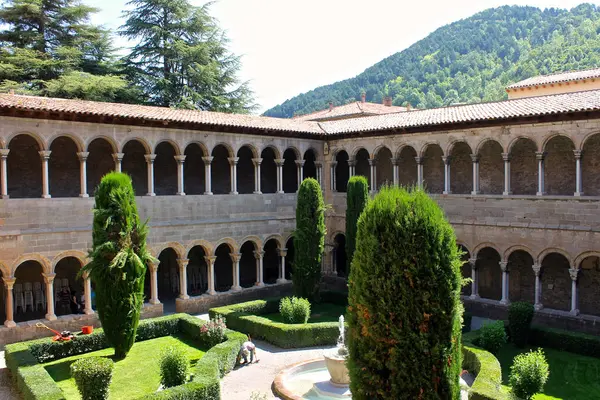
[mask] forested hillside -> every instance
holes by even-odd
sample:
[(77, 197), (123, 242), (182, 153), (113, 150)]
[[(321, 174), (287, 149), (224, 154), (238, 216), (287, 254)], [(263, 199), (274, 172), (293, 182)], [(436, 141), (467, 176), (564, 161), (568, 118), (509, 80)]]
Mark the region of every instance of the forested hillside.
[(354, 78), (321, 87), (295, 97), (265, 112), (269, 116), (288, 117), (324, 109), (330, 101), (337, 105), (359, 100), (361, 91), (366, 91), (367, 101), (381, 102), (384, 96), (392, 96), (394, 105), (404, 105), (408, 103), (419, 108), (428, 108), (459, 103), (467, 103), (503, 99), (507, 97), (503, 87), (509, 84), (535, 75), (600, 66), (600, 7), (589, 4), (583, 4), (570, 10), (558, 9), (541, 10), (533, 7), (508, 6), (487, 10), (466, 19), (444, 26), (408, 48), (381, 61)]

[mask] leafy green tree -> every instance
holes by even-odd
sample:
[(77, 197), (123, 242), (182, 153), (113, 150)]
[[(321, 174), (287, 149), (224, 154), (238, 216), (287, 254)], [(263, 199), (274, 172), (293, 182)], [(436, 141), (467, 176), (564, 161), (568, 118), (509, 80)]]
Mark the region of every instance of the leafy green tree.
[(454, 232), (438, 205), (421, 190), (409, 192), (405, 189), (393, 187), (382, 189), (378, 195), (368, 203), (358, 223), (356, 250), (349, 278), (348, 338), (350, 386), (353, 399), (460, 399), (459, 376), (461, 369), (461, 312), (460, 291), (461, 285), (460, 260)]
[(134, 343), (144, 297), (144, 284), (145, 274), (148, 263), (155, 261), (146, 248), (147, 226), (140, 222), (135, 201), (135, 196), (130, 177), (122, 173), (109, 173), (102, 180), (96, 191), (93, 226), (93, 247), (90, 253), (91, 262), (82, 269), (81, 274), (87, 273), (96, 286), (96, 303), (99, 318), (109, 343), (114, 347), (116, 358), (124, 358)]
[(368, 201), (368, 183), (365, 177), (361, 176), (353, 176), (348, 180), (347, 195), (346, 222), (346, 240), (347, 272), (349, 273), (356, 246), (356, 233), (358, 220)]
[(201, 7), (195, 7), (187, 0), (131, 0), (126, 4), (132, 9), (125, 12), (126, 22), (121, 28), (120, 33), (125, 37), (136, 42), (126, 60), (131, 77), (140, 88), (150, 104), (162, 106), (204, 110), (245, 113), (254, 108), (252, 93), (247, 82), (240, 83), (237, 76), (240, 66), (240, 59), (227, 50), (228, 40), (214, 18), (209, 15), (210, 2)]
[(298, 192), (296, 214), (296, 229), (294, 235), (294, 272), (292, 276), (294, 291), (295, 295), (313, 301), (318, 299), (319, 285), (321, 278), (321, 262), (324, 249), (324, 239), (326, 231), (324, 216), (325, 207), (319, 182), (312, 178), (307, 178), (301, 184)]

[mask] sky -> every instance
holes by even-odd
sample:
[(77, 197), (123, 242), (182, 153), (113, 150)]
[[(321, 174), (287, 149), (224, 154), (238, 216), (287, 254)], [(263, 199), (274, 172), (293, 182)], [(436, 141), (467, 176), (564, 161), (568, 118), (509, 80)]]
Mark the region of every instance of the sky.
[[(544, 8), (554, 7), (571, 8), (583, 2), (578, 0), (428, 0), (220, 0), (211, 6), (213, 16), (217, 18), (231, 41), (229, 47), (234, 54), (242, 56), (242, 67), (239, 74), (241, 80), (248, 81), (255, 94), (260, 113), (292, 97), (320, 86), (355, 76), (382, 59), (406, 48), (443, 25), (468, 17), (487, 8), (505, 5), (526, 5)], [(123, 22), (121, 13), (126, 7), (127, 0), (83, 0), (87, 3), (102, 10), (92, 18), (94, 22), (116, 30)], [(206, 0), (190, 0), (191, 4), (202, 5)], [(128, 43), (118, 38), (117, 45), (127, 47)]]

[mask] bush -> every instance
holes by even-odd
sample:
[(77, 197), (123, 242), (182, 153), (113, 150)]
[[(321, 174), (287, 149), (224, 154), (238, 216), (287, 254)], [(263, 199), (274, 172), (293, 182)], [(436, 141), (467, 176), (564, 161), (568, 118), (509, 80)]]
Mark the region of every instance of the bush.
[(346, 272), (349, 274), (356, 244), (356, 233), (358, 220), (368, 201), (368, 183), (366, 178), (362, 176), (354, 176), (349, 179), (347, 189), (346, 227), (346, 250), (347, 260)]
[(206, 323), (200, 327), (200, 338), (207, 347), (211, 348), (216, 345), (223, 342), (225, 338), (226, 325), (225, 318), (221, 317), (217, 317), (215, 318), (211, 318), (209, 322)]
[(355, 254), (349, 278), (348, 337), (350, 388), (354, 399), (442, 398), (455, 400), (460, 396), (459, 377), (461, 370), (461, 313), (460, 293), (462, 280), (460, 269), (461, 263), (454, 233), (438, 205), (421, 190), (408, 191), (400, 188), (384, 188), (366, 207), (359, 219)]
[(92, 235), (93, 247), (89, 255), (92, 261), (81, 269), (80, 275), (87, 272), (96, 286), (96, 304), (99, 318), (108, 341), (114, 349), (116, 358), (124, 358), (134, 344), (142, 306), (144, 301), (144, 281), (147, 265), (154, 260), (146, 248), (147, 226), (140, 222), (135, 201), (135, 196), (130, 177), (122, 173), (110, 173), (103, 177), (96, 191)]
[(507, 336), (505, 330), (503, 321), (494, 321), (496, 322), (485, 323), (481, 328), (479, 334), (479, 339), (478, 343), (481, 347), (495, 355), (498, 354), (499, 350), (506, 344), (507, 340)]
[(464, 312), (463, 315), (463, 322), (462, 333), (467, 333), (471, 331), (472, 318), (472, 314), (469, 312)]
[(509, 380), (510, 385), (514, 394), (522, 399), (529, 400), (537, 393), (542, 392), (543, 388), (549, 377), (549, 367), (542, 349), (539, 350), (517, 355), (514, 360), (510, 373)]
[(169, 347), (161, 354), (160, 364), (161, 384), (165, 387), (172, 387), (181, 385), (185, 383), (188, 375), (189, 363), (186, 354), (181, 349), (174, 347)]
[(469, 391), (469, 399), (474, 400), (503, 400), (509, 398), (508, 394), (502, 385), (502, 372), (500, 363), (496, 357), (485, 350), (473, 347), (463, 346), (462, 350), (463, 356), (463, 368), (467, 370), (476, 377)]
[(509, 305), (508, 316), (509, 329), (511, 340), (517, 347), (525, 347), (529, 341), (529, 339), (531, 324), (534, 314), (534, 306), (525, 302), (516, 302)]
[(109, 387), (111, 382), (114, 365), (113, 360), (103, 357), (86, 357), (78, 360), (71, 364), (71, 374), (74, 379), (83, 400), (101, 400), (108, 399)]
[(570, 352), (591, 357), (600, 358), (600, 337), (583, 333), (543, 327), (532, 327), (530, 337), (530, 345)]
[(324, 247), (324, 239), (326, 231), (324, 216), (325, 207), (323, 201), (322, 192), (319, 184), (314, 178), (307, 178), (301, 183), (297, 197), (296, 220), (296, 229), (294, 233), (294, 272), (292, 276), (294, 292), (297, 297), (307, 298), (312, 301), (318, 300), (319, 286), (321, 279), (321, 264)]
[(303, 324), (307, 323), (310, 316), (310, 312), (311, 308), (310, 302), (306, 299), (294, 297), (285, 297), (280, 301), (279, 310), (280, 314), (287, 323), (294, 324)]

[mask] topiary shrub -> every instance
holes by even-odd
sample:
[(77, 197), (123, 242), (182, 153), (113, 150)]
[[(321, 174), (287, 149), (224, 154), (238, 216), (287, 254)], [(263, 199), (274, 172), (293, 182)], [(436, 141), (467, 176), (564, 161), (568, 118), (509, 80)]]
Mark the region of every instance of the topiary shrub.
[(307, 323), (310, 316), (311, 310), (311, 306), (310, 302), (306, 299), (294, 297), (286, 297), (281, 300), (279, 306), (279, 311), (284, 320), (288, 323), (295, 324), (303, 324)]
[(135, 201), (134, 192), (130, 177), (122, 173), (108, 173), (102, 180), (96, 191), (93, 225), (93, 247), (89, 255), (92, 261), (81, 270), (80, 275), (87, 272), (96, 286), (96, 304), (99, 318), (108, 341), (115, 350), (115, 358), (124, 358), (134, 343), (144, 297), (144, 281), (147, 264), (154, 260), (146, 248), (147, 226), (140, 222)]
[(186, 382), (189, 368), (189, 362), (185, 353), (181, 349), (171, 346), (164, 350), (165, 351), (161, 354), (160, 363), (161, 385), (166, 388), (182, 385)]
[(349, 179), (347, 189), (346, 227), (346, 246), (347, 266), (346, 270), (349, 275), (351, 265), (355, 250), (357, 225), (358, 220), (368, 201), (368, 183), (366, 178), (362, 176), (354, 176)]
[(321, 262), (324, 249), (324, 237), (326, 232), (324, 216), (325, 207), (319, 182), (312, 178), (307, 178), (301, 184), (298, 192), (296, 214), (296, 229), (294, 233), (294, 271), (292, 275), (294, 294), (298, 297), (307, 298), (312, 301), (318, 300), (319, 286), (321, 278)]
[(71, 375), (74, 379), (83, 400), (103, 400), (108, 399), (109, 387), (111, 382), (114, 365), (113, 360), (103, 357), (87, 357), (75, 361), (70, 367)]
[(523, 347), (528, 344), (531, 327), (531, 323), (534, 315), (534, 306), (525, 302), (515, 302), (510, 305), (508, 312), (509, 329), (511, 340), (517, 347)]
[(461, 263), (454, 233), (438, 205), (421, 190), (410, 191), (400, 188), (384, 188), (366, 207), (358, 222), (356, 249), (349, 279), (348, 337), (350, 385), (353, 399), (458, 399), (460, 394), (459, 377), (461, 370), (461, 317), (460, 292), (462, 279), (460, 271)]
[(479, 335), (478, 345), (495, 355), (498, 354), (499, 350), (506, 344), (507, 338), (505, 330), (503, 321), (496, 321), (494, 322), (490, 322), (485, 324), (480, 328)]
[(509, 378), (509, 383), (514, 394), (519, 398), (527, 400), (531, 399), (537, 393), (542, 392), (543, 388), (549, 377), (549, 367), (542, 349), (517, 355), (514, 359)]

